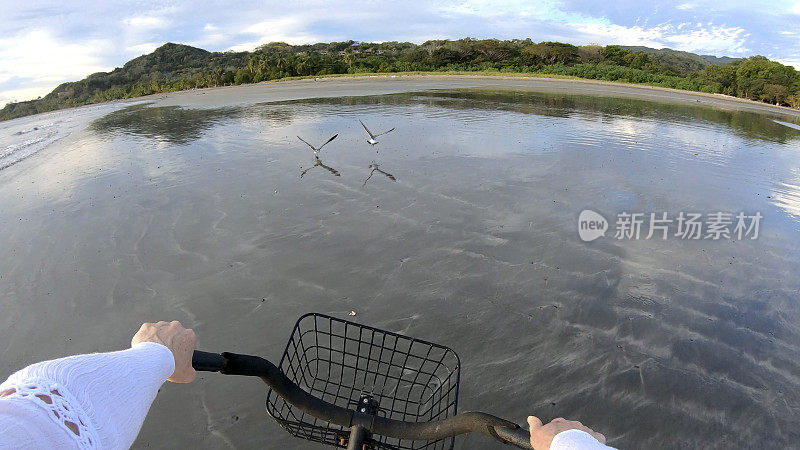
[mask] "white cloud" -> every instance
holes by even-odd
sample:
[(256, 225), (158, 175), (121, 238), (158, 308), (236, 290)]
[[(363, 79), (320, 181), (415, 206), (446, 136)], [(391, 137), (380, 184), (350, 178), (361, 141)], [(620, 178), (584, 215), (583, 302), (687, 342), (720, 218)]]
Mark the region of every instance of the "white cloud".
[(605, 44), (634, 45), (654, 47), (659, 48), (664, 46), (660, 40), (664, 29), (657, 28), (647, 28), (639, 26), (628, 27), (614, 24), (588, 23), (579, 24), (570, 24), (575, 30), (586, 35), (591, 36), (590, 42), (601, 42)]
[(292, 44), (304, 44), (322, 42), (321, 38), (305, 31), (307, 21), (298, 16), (290, 16), (282, 18), (255, 23), (245, 27), (241, 33), (255, 38), (230, 47), (230, 50), (239, 51), (250, 51), (260, 45), (272, 42), (286, 42)]
[(0, 107), (1, 107), (10, 102), (23, 101), (37, 98), (37, 97), (42, 96), (51, 90), (53, 86), (50, 84), (46, 85), (0, 91)]
[(206, 23), (203, 28), (202, 33), (200, 37), (190, 42), (190, 45), (196, 46), (202, 48), (214, 48), (223, 43), (230, 37), (228, 34), (223, 32), (219, 27), (209, 23)]
[(558, 11), (557, 5), (551, 0), (541, 0), (536, 2), (532, 2), (525, 0), (463, 0), (465, 1), (447, 2), (440, 6), (439, 11), (441, 12), (465, 15), (494, 16), (507, 14), (512, 10), (516, 16), (536, 16), (548, 14), (552, 12)]
[(149, 43), (135, 44), (137, 45), (128, 46), (125, 50), (129, 53), (139, 55), (151, 53), (163, 43), (148, 42)]
[(800, 59), (793, 59), (777, 58), (775, 60), (781, 63), (781, 64), (794, 67), (796, 70), (800, 70)]
[(739, 27), (732, 27), (716, 26), (709, 24), (709, 26), (683, 33), (664, 36), (664, 39), (670, 47), (685, 51), (718, 54), (742, 55), (749, 52), (745, 45), (745, 39), (748, 35), (744, 29)]
[(110, 42), (103, 40), (89, 40), (78, 43), (65, 43), (45, 30), (33, 30), (13, 36), (0, 38), (0, 83), (8, 82), (14, 78), (25, 80), (25, 87), (13, 88), (0, 92), (0, 101), (25, 100), (46, 94), (60, 83), (72, 79), (78, 79), (95, 72), (109, 70), (101, 55), (110, 48)]
[(570, 25), (577, 31), (583, 34), (592, 42), (601, 42), (605, 44), (635, 45), (659, 48), (666, 47), (684, 51), (716, 54), (741, 55), (749, 51), (745, 46), (747, 34), (743, 28), (696, 24), (693, 28), (691, 24), (683, 23), (676, 26), (668, 24), (663, 24), (652, 27), (634, 26), (629, 27), (615, 24), (596, 22), (594, 23), (576, 23)]
[(122, 22), (126, 25), (139, 29), (144, 29), (163, 28), (167, 27), (169, 23), (164, 17), (154, 16), (136, 16), (123, 19)]
[(682, 10), (690, 10), (695, 8), (696, 6), (695, 4), (689, 3), (682, 3), (677, 6), (677, 9)]

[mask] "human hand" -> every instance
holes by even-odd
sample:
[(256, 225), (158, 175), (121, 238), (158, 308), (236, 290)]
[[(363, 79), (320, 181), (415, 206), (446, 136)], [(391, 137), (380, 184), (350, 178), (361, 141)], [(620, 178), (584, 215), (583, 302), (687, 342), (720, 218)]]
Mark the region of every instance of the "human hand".
[(196, 335), (192, 329), (186, 329), (179, 321), (165, 322), (161, 321), (156, 323), (144, 323), (130, 341), (132, 346), (142, 342), (153, 342), (164, 345), (172, 352), (175, 362), (175, 370), (168, 380), (177, 383), (190, 383), (196, 378), (196, 373), (191, 364), (193, 352), (196, 346)]
[(556, 418), (544, 426), (540, 419), (534, 416), (529, 416), (527, 420), (530, 432), (530, 442), (534, 450), (549, 450), (551, 444), (555, 436), (560, 432), (575, 429), (583, 431), (588, 433), (604, 445), (606, 440), (604, 435), (596, 432), (585, 426), (579, 421), (570, 421), (563, 418)]

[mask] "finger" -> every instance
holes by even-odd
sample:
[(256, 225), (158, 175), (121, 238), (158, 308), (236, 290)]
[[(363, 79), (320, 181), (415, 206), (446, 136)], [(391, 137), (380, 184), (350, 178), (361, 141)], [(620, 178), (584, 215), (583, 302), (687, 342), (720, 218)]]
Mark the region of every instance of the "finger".
[(137, 338), (140, 334), (144, 334), (147, 327), (151, 325), (152, 324), (147, 323), (143, 323), (140, 327), (138, 331), (132, 336), (131, 341), (131, 345), (133, 346), (137, 340)]
[(601, 443), (604, 444), (606, 444), (606, 438), (602, 433), (594, 432), (593, 431), (589, 433)]
[(543, 425), (542, 421), (537, 417), (535, 416), (528, 416), (527, 418), (527, 422), (531, 431), (535, 430), (542, 427)]

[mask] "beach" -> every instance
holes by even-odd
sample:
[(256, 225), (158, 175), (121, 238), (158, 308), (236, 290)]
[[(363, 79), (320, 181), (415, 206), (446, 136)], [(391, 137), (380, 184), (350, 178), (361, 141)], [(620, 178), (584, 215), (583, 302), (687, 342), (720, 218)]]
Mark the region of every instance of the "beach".
[[(390, 76), (313, 79), (195, 90), (60, 111), (0, 123), (3, 149), (28, 152), (0, 170), (0, 240), (7, 256), (0, 261), (0, 377), (35, 361), (72, 354), (123, 349), (142, 322), (177, 319), (197, 332), (200, 350), (256, 354), (278, 363), (296, 318), (313, 310), (445, 345), (457, 351), (462, 361), (459, 411), (483, 410), (524, 424), (525, 415), (575, 418), (600, 431), (618, 448), (787, 447), (797, 442), (800, 411), (799, 285), (796, 274), (800, 266), (800, 131), (775, 121), (800, 124), (799, 111), (719, 96), (620, 84), (569, 80), (468, 76)], [(259, 380), (202, 373), (192, 385), (163, 385), (134, 448), (323, 448), (288, 436), (265, 412), (266, 389)], [(612, 222), (619, 213), (741, 212), (763, 216), (757, 239), (680, 239), (670, 227), (669, 238), (616, 239), (612, 232), (590, 243), (578, 239), (578, 214), (589, 208)], [(458, 437), (455, 448), (505, 448), (480, 436)], [(314, 164), (314, 154), (297, 136), (317, 145), (338, 134), (318, 155), (339, 176)], [(359, 119), (375, 130), (395, 129), (370, 147)], [(397, 179), (371, 173), (371, 163)]]

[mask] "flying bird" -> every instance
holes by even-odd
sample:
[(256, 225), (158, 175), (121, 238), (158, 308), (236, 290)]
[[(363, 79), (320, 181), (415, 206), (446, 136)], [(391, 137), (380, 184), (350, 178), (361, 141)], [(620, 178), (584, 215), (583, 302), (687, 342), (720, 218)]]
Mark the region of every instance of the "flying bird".
[(323, 144), (318, 147), (315, 147), (297, 135), (298, 139), (299, 139), (307, 145), (313, 150), (315, 157), (317, 156), (323, 147), (333, 140), (339, 135), (335, 134)]
[(370, 139), (366, 140), (366, 142), (373, 146), (377, 144), (379, 142), (375, 139), (378, 137), (386, 134), (394, 130), (395, 129), (394, 127), (391, 129), (387, 131), (377, 134), (373, 134), (359, 118), (359, 121), (363, 127), (370, 137)]
[(396, 181), (396, 178), (391, 174), (379, 169), (379, 165), (377, 164), (373, 161), (370, 165), (369, 168), (371, 169), (370, 173), (368, 177), (364, 182), (362, 186), (363, 188), (369, 180), (376, 171), (382, 174), (388, 178), (393, 181)]

